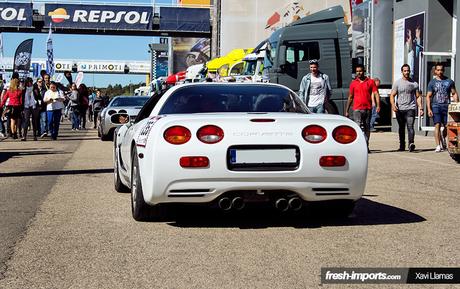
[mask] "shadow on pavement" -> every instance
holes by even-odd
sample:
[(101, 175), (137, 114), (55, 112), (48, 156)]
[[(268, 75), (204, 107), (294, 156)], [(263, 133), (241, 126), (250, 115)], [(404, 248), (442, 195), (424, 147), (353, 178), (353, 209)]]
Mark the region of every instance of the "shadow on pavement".
[(60, 175), (68, 175), (89, 174), (100, 174), (113, 173), (113, 168), (106, 168), (104, 169), (94, 169), (74, 170), (70, 170), (42, 171), (36, 171), (22, 172), (0, 173), (0, 177), (18, 177), (39, 176)]
[(432, 152), (434, 151), (434, 147), (433, 149), (429, 148), (431, 149), (415, 149), (415, 151), (411, 152), (407, 151), (409, 150), (401, 151), (396, 150), (398, 149), (392, 150), (371, 150), (371, 154), (389, 153), (399, 153), (403, 154), (404, 153), (408, 153), (412, 154), (417, 153)]
[(353, 214), (348, 218), (333, 218), (325, 212), (310, 211), (306, 208), (299, 212), (291, 213), (281, 213), (271, 209), (254, 209), (238, 212), (225, 213), (216, 209), (178, 206), (169, 208), (167, 216), (163, 221), (169, 222), (168, 225), (176, 227), (202, 227), (221, 228), (236, 227), (242, 229), (260, 229), (272, 227), (315, 228), (331, 226), (384, 225), (395, 224), (399, 224), (423, 222), (425, 218), (412, 212), (388, 205), (376, 202), (364, 198), (359, 200)]
[(24, 149), (18, 150), (2, 150), (0, 153), (0, 163), (4, 162), (12, 158), (19, 157), (23, 157), (39, 155), (45, 155), (66, 154), (71, 154), (72, 152), (59, 151), (43, 150), (35, 150), (37, 149), (31, 150)]
[(96, 137), (80, 137), (76, 136), (68, 137), (63, 137), (59, 136), (57, 140), (58, 142), (63, 141), (91, 141), (96, 140), (100, 141), (100, 138)]

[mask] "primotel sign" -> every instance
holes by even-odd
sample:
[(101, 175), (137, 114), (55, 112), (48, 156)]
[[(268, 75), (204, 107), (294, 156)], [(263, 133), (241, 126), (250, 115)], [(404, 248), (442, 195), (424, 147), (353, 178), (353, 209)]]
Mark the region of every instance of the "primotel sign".
[(116, 72), (120, 73), (124, 72), (124, 64), (118, 63), (81, 63), (77, 62), (78, 71), (89, 72)]
[[(104, 61), (98, 60), (79, 60), (59, 59), (55, 59), (54, 62), (56, 72), (70, 71), (75, 72), (73, 69), (77, 67), (77, 71), (88, 73), (106, 73), (125, 74), (125, 66), (127, 66), (130, 74), (146, 74), (150, 73), (150, 62), (146, 61), (114, 60), (108, 60)], [(0, 65), (0, 69), (4, 69), (7, 71), (12, 71), (13, 67), (13, 57), (5, 57)], [(31, 63), (31, 71), (33, 71), (34, 64), (38, 64), (39, 69), (44, 69), (46, 66), (46, 59), (42, 58), (34, 58)]]
[(138, 30), (151, 29), (152, 23), (153, 7), (141, 6), (90, 5), (69, 4), (45, 4), (45, 26), (51, 25), (57, 28), (90, 29), (100, 28), (103, 29)]

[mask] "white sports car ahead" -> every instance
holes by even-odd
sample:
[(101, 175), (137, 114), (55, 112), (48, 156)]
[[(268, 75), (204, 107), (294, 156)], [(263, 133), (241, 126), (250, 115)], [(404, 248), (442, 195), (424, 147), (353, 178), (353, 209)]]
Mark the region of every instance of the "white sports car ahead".
[(271, 84), (209, 83), (195, 83), (170, 88), (161, 99), (153, 97), (144, 105), (135, 122), (124, 125), (116, 131), (114, 143), (114, 166), (115, 190), (120, 191), (131, 191), (132, 214), (135, 220), (143, 220), (148, 217), (160, 217), (160, 205), (166, 203), (205, 203), (214, 204), (225, 210), (240, 210), (247, 204), (261, 202), (271, 203), (280, 211), (299, 210), (305, 202), (334, 201), (336, 212), (346, 217), (353, 210), (355, 201), (361, 198), (365, 188), (367, 173), (367, 148), (365, 138), (359, 127), (349, 119), (337, 115), (311, 114), (295, 93), (283, 86)]

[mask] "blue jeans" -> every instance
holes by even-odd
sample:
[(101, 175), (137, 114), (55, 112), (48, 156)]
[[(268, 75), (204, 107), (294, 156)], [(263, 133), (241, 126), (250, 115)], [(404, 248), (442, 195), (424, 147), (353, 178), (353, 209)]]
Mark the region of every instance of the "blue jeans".
[(40, 134), (47, 133), (48, 131), (47, 113), (45, 110), (44, 112), (40, 112)]
[(416, 109), (411, 109), (409, 110), (399, 110), (396, 112), (396, 116), (399, 127), (399, 136), (400, 148), (405, 148), (405, 134), (406, 124), (407, 126), (408, 136), (408, 140), (409, 144), (415, 143), (414, 142), (414, 135), (415, 137), (414, 125), (416, 113)]
[(79, 113), (77, 109), (72, 109), (73, 111), (71, 112), (72, 122), (72, 129), (79, 129), (80, 127), (80, 117)]
[(314, 107), (310, 107), (310, 106), (308, 107), (310, 110), (311, 111), (314, 113), (324, 113), (324, 106), (325, 105), (322, 104), (318, 105)]
[(380, 116), (379, 115), (376, 110), (376, 106), (372, 107), (372, 113), (370, 123), (370, 129), (373, 130), (374, 128), (375, 123), (376, 119)]
[(59, 110), (47, 111), (48, 124), (48, 128), (52, 139), (56, 140), (58, 135), (62, 111), (61, 109), (57, 109)]

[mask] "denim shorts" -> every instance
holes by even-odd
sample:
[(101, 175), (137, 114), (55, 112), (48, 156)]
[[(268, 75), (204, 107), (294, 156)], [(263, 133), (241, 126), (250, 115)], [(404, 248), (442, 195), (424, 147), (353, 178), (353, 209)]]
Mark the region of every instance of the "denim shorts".
[(440, 123), (444, 125), (448, 124), (447, 123), (448, 115), (448, 104), (440, 104), (436, 105), (433, 105), (432, 109), (433, 113), (433, 120), (434, 124)]

